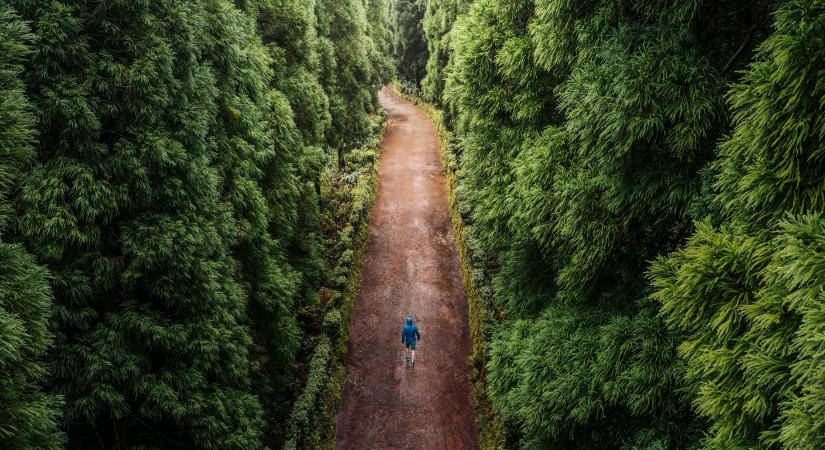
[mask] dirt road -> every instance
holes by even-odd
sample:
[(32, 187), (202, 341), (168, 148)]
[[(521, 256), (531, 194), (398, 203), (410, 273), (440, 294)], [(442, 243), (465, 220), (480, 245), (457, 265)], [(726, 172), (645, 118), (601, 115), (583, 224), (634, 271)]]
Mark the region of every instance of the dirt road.
[[(468, 379), (468, 357), (471, 351), (468, 321), (468, 307), (452, 232), (446, 192), (442, 176), (438, 134), (426, 114), (385, 87), (379, 96), (390, 122), (385, 136), (380, 164), (380, 182), (372, 218), (362, 284), (349, 333), (348, 367), (341, 408), (336, 419), (335, 449), (478, 449), (478, 439), (472, 405), (471, 385)], [(400, 333), (407, 314), (413, 314), (422, 334), (414, 369), (406, 367)]]

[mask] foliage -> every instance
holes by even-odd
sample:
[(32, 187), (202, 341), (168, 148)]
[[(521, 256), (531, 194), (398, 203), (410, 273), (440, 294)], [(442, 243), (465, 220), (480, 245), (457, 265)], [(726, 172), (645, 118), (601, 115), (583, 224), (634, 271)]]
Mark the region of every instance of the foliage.
[[(7, 343), (0, 359), (7, 376), (0, 400), (8, 420), (0, 420), (0, 439), (16, 448), (59, 447), (65, 438), (56, 425), (61, 421), (70, 448), (113, 447), (259, 448), (282, 443), (294, 391), (301, 390), (300, 358), (315, 341), (300, 312), (318, 304), (327, 263), (319, 223), (326, 207), (319, 198), (322, 173), (333, 148), (342, 157), (374, 132), (370, 116), (377, 108), (376, 88), (390, 78), (388, 8), (384, 1), (208, 0), (156, 2), (99, 2), (15, 0), (0, 6), (0, 123), (0, 183), (3, 241), (0, 245), (0, 340)], [(41, 360), (55, 335), (48, 379)]]
[(255, 0), (254, 5), (257, 12), (257, 30), (269, 53), (274, 78), (271, 83), (288, 98), (294, 117), (295, 123), (301, 132), (304, 143), (308, 145), (320, 145), (324, 143), (331, 121), (328, 99), (325, 88), (321, 84), (321, 42), (318, 36), (316, 12), (316, 2), (311, 0)]
[(769, 6), (735, 2), (634, 2), (531, 0), (478, 0), (471, 3), (436, 1), (430, 3), (425, 28), (432, 55), (424, 94), (441, 103), (456, 130), (459, 183), (456, 192), (476, 254), (486, 255), (483, 268), (470, 275), (489, 278), (497, 331), (490, 334), (485, 357), (489, 396), (504, 418), (510, 445), (537, 448), (689, 448), (699, 444), (705, 422), (691, 410), (692, 397), (684, 392), (687, 367), (677, 351), (683, 334), (667, 326), (650, 294), (653, 289), (646, 277), (649, 261), (676, 248), (692, 230), (692, 219), (708, 209), (707, 197), (716, 141), (730, 128), (723, 96), (727, 83), (735, 81), (767, 27)]
[(42, 384), (47, 373), (42, 359), (52, 343), (52, 334), (48, 327), (52, 299), (45, 269), (34, 261), (33, 257), (18, 245), (10, 243), (6, 231), (12, 218), (10, 195), (15, 189), (21, 175), (31, 163), (34, 155), (32, 146), (34, 118), (29, 103), (25, 97), (20, 77), (22, 70), (21, 62), (27, 55), (31, 38), (28, 28), (6, 4), (0, 6), (0, 125), (0, 230), (0, 347), (0, 423), (0, 440), (7, 449), (62, 448), (64, 437), (57, 429), (61, 404), (58, 397), (43, 391)]
[[(302, 190), (312, 191), (300, 179), (297, 165), (312, 148), (304, 148), (300, 133), (293, 121), (293, 113), (287, 98), (280, 92), (271, 88), (271, 64), (264, 46), (256, 34), (255, 17), (226, 3), (212, 3), (208, 5), (210, 46), (206, 50), (216, 80), (217, 94), (216, 98), (217, 114), (212, 131), (217, 157), (215, 162), (220, 174), (222, 199), (231, 209), (236, 228), (230, 249), (237, 263), (237, 280), (245, 292), (252, 342), (252, 391), (260, 399), (278, 399), (287, 397), (291, 387), (291, 367), (298, 349), (300, 336), (296, 313), (301, 287), (301, 273), (292, 266), (288, 253), (290, 243), (302, 239), (298, 211), (311, 205), (301, 205)], [(284, 405), (271, 401), (263, 405), (266, 424), (280, 423)], [(310, 264), (305, 264), (306, 275), (312, 276)], [(267, 429), (270, 436), (275, 430)]]
[(397, 67), (398, 76), (401, 80), (411, 82), (420, 87), (425, 74), (428, 55), (428, 50), (423, 31), (423, 22), (425, 11), (427, 7), (425, 0), (392, 0), (392, 22), (394, 35), (393, 54)]
[(452, 66), (451, 37), (453, 26), (459, 15), (464, 13), (470, 2), (469, 0), (429, 0), (426, 4), (426, 8), (423, 20), (423, 30), (428, 50), (428, 55), (426, 69), (426, 74), (422, 82), (424, 97), (440, 105), (443, 100), (444, 85)]
[(372, 42), (372, 47), (370, 53), (370, 60), (375, 75), (374, 80), (374, 85), (384, 85), (394, 78), (395, 74), (395, 68), (391, 56), (394, 43), (392, 33), (390, 29), (390, 0), (365, 0), (367, 8), (368, 33)]
[(309, 365), (307, 382), (301, 394), (293, 406), (287, 433), (287, 439), (284, 449), (289, 450), (298, 448), (298, 443), (304, 441), (313, 428), (311, 416), (317, 411), (320, 395), (328, 380), (328, 370), (331, 354), (329, 338), (323, 336), (316, 347)]
[(26, 71), (32, 102), (39, 111), (39, 162), (24, 178), (18, 203), (19, 230), (27, 246), (50, 267), (54, 277), (56, 349), (52, 359), (54, 391), (67, 397), (66, 421), (70, 442), (76, 446), (162, 446), (171, 443), (209, 448), (246, 448), (260, 446), (261, 412), (259, 401), (249, 390), (248, 333), (245, 321), (245, 295), (233, 275), (235, 263), (229, 254), (237, 225), (219, 192), (220, 170), (210, 163), (216, 139), (214, 125), (221, 77), (201, 55), (210, 47), (209, 25), (216, 8), (234, 8), (228, 4), (187, 2), (78, 4), (17, 2), (22, 14), (36, 24), (37, 44)]
[(370, 124), (369, 113), (374, 110), (377, 104), (377, 90), (380, 78), (372, 75), (372, 67), (370, 59), (374, 44), (372, 39), (366, 39), (368, 24), (366, 11), (362, 0), (319, 0), (316, 7), (321, 61), (321, 82), (325, 89), (330, 102), (331, 126), (326, 136), (326, 141), (329, 146), (338, 150), (338, 164), (342, 167), (344, 151), (357, 147), (360, 141), (369, 134)]
[(714, 163), (714, 205), (723, 221), (717, 227), (709, 220), (702, 221), (684, 249), (658, 260), (651, 273), (662, 314), (669, 326), (686, 336), (678, 349), (688, 364), (686, 378), (697, 412), (710, 422), (707, 438), (702, 441), (703, 448), (818, 448), (825, 445), (825, 429), (822, 424), (823, 388), (822, 343), (823, 323), (823, 215), (823, 132), (825, 125), (821, 112), (825, 89), (822, 84), (825, 19), (825, 2), (790, 1), (782, 5), (775, 14), (776, 31), (760, 46), (755, 59), (729, 96), (734, 118), (733, 133), (720, 144), (720, 156)]

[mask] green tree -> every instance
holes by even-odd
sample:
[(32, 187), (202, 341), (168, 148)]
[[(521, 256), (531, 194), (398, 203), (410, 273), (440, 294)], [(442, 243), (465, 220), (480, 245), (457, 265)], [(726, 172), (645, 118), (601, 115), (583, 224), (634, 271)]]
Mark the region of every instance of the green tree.
[[(327, 135), (332, 122), (328, 96), (320, 81), (321, 74), (320, 41), (317, 30), (316, 3), (312, 1), (286, 0), (264, 0), (255, 5), (258, 16), (258, 32), (267, 48), (273, 73), (272, 87), (284, 94), (288, 104), (279, 97), (270, 119), (274, 121), (272, 143), (278, 163), (284, 172), (276, 176), (297, 182), (295, 189), (283, 191), (286, 201), (294, 203), (298, 209), (281, 217), (291, 217), (289, 225), (280, 230), (277, 235), (292, 264), (300, 273), (300, 296), (306, 302), (316, 302), (323, 264), (317, 253), (318, 242), (315, 233), (315, 217), (318, 207), (317, 189), (321, 171), (327, 160), (325, 153)], [(302, 134), (296, 137), (292, 133), (292, 121)]]
[(728, 95), (734, 118), (733, 133), (720, 144), (719, 157), (714, 163), (712, 215), (700, 223), (684, 249), (659, 259), (650, 273), (667, 326), (686, 336), (678, 349), (688, 365), (686, 378), (697, 412), (711, 423), (706, 437), (702, 442), (704, 448), (788, 448), (811, 449), (825, 446), (825, 426), (821, 423), (824, 400), (822, 338), (825, 327), (823, 303), (825, 207), (823, 181), (825, 177), (822, 102), (825, 92), (821, 77), (825, 68), (825, 1), (785, 1), (775, 13), (775, 31), (759, 48), (756, 59)]
[(254, 5), (258, 13), (258, 33), (266, 46), (271, 60), (270, 66), (273, 72), (273, 86), (285, 94), (293, 111), (296, 124), (301, 131), (304, 142), (309, 145), (321, 145), (326, 143), (326, 138), (331, 122), (329, 102), (325, 87), (320, 84), (321, 70), (320, 40), (318, 35), (315, 0), (257, 0)]
[(451, 34), (454, 24), (460, 15), (464, 13), (471, 2), (467, 0), (431, 0), (426, 2), (426, 8), (423, 20), (423, 29), (428, 50), (428, 56), (426, 66), (426, 74), (422, 82), (422, 90), (426, 98), (441, 105), (443, 101), (444, 86), (452, 65)]
[(230, 255), (239, 225), (231, 206), (221, 199), (222, 171), (212, 165), (221, 137), (215, 136), (216, 118), (235, 97), (223, 90), (233, 82), (214, 72), (222, 55), (208, 61), (212, 26), (233, 8), (221, 1), (114, 2), (36, 1), (13, 1), (25, 18), (35, 24), (36, 43), (26, 69), (26, 82), (38, 116), (38, 162), (23, 180), (18, 202), (19, 230), (28, 248), (50, 267), (54, 275), (56, 349), (52, 358), (54, 390), (66, 397), (65, 421), (70, 442), (76, 447), (140, 447), (258, 448), (261, 444), (261, 407), (250, 391), (248, 351), (251, 342), (245, 319), (246, 296), (235, 278), (237, 263)]
[[(392, 77), (386, 1), (211, 0), (156, 2), (102, 2), (15, 0), (1, 7), (0, 118), (7, 127), (0, 134), (0, 231), (0, 257), (14, 270), (0, 271), (0, 330), (12, 342), (0, 356), (0, 362), (10, 375), (0, 398), (9, 418), (0, 422), (0, 437), (18, 447), (56, 447), (64, 438), (55, 429), (60, 396), (65, 397), (63, 421), (71, 447), (139, 447), (260, 448), (264, 442), (277, 446), (295, 386), (293, 368), (303, 335), (298, 314), (317, 301), (324, 270), (316, 228), (319, 180), (331, 148), (340, 156), (372, 132), (370, 116), (377, 108), (377, 88)], [(50, 395), (39, 393), (46, 374), (40, 361), (53, 336), (45, 329), (54, 293), (52, 329), (57, 346), (51, 354)], [(31, 37), (11, 8), (34, 26)], [(50, 292), (45, 271), (35, 259), (52, 272)]]
[(45, 269), (35, 263), (34, 258), (18, 245), (9, 243), (7, 231), (13, 218), (10, 197), (16, 190), (16, 184), (33, 161), (34, 117), (25, 95), (20, 77), (23, 69), (21, 63), (28, 53), (28, 44), (31, 40), (28, 27), (22, 22), (9, 5), (3, 4), (0, 8), (0, 125), (0, 231), (0, 332), (0, 440), (7, 449), (61, 448), (65, 437), (57, 429), (61, 405), (58, 397), (43, 392), (42, 385), (46, 375), (43, 359), (52, 342), (52, 334), (48, 328), (52, 300)]
[[(298, 172), (304, 147), (301, 133), (295, 125), (289, 99), (273, 87), (275, 80), (291, 87), (294, 79), (273, 80), (272, 63), (267, 50), (256, 32), (256, 9), (239, 10), (227, 2), (208, 2), (208, 34), (211, 38), (205, 51), (216, 79), (217, 94), (216, 98), (217, 114), (211, 133), (215, 142), (222, 198), (231, 207), (236, 227), (230, 249), (237, 263), (237, 280), (248, 298), (247, 314), (252, 334), (252, 390), (262, 403), (267, 436), (275, 435), (292, 388), (292, 367), (299, 344), (300, 332), (296, 317), (299, 306), (303, 274), (311, 275), (308, 266), (298, 271), (288, 254), (295, 240), (300, 239), (299, 212), (304, 186)], [(308, 124), (304, 131), (312, 131), (317, 124)], [(259, 10), (269, 15), (272, 11), (259, 6)]]
[(363, 0), (319, 0), (316, 7), (321, 65), (321, 82), (328, 95), (332, 122), (326, 137), (327, 145), (337, 151), (339, 166), (343, 166), (343, 153), (355, 147), (369, 134), (370, 126), (369, 114), (377, 107), (376, 91), (378, 87), (369, 58), (370, 54), (371, 40), (366, 39), (368, 22)]
[[(676, 353), (681, 334), (667, 327), (650, 295), (652, 289), (646, 277), (650, 259), (674, 249), (692, 230), (691, 219), (703, 206), (702, 174), (714, 154), (715, 141), (729, 128), (723, 97), (724, 86), (750, 56), (768, 23), (763, 5), (702, 3), (527, 0), (476, 0), (462, 13), (461, 6), (433, 8), (433, 17), (452, 18), (451, 11), (459, 11), (453, 24), (434, 24), (428, 39), (449, 39), (450, 54), (430, 67), (442, 71), (445, 107), (454, 114), (460, 152), (459, 193), (479, 251), (489, 256), (495, 274), (492, 280), (499, 316), (507, 318), (490, 339), (487, 366), (490, 397), (505, 419), (513, 444), (534, 448), (690, 448), (701, 438), (703, 422), (690, 411), (692, 398), (683, 391), (685, 366)], [(427, 89), (438, 93), (438, 82)]]
[(393, 79), (395, 72), (395, 68), (391, 60), (393, 44), (392, 34), (389, 26), (391, 14), (389, 0), (365, 0), (367, 8), (368, 33), (372, 42), (372, 47), (370, 51), (370, 59), (374, 76), (374, 83), (378, 85), (382, 85), (387, 83)]
[(420, 87), (425, 74), (428, 57), (428, 49), (424, 34), (423, 23), (425, 13), (427, 6), (425, 0), (393, 0), (392, 11), (394, 39), (393, 48), (393, 53), (397, 67), (397, 72), (400, 79), (411, 82)]

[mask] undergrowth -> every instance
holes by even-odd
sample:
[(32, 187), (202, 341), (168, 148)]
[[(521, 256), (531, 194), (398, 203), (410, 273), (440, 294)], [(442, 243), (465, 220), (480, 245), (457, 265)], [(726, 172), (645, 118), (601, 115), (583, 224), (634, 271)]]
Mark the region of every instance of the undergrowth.
[(374, 131), (370, 139), (359, 148), (344, 154), (344, 166), (340, 168), (333, 164), (325, 171), (318, 186), (322, 208), (318, 223), (326, 262), (327, 273), (318, 304), (308, 306), (302, 315), (311, 322), (306, 328), (315, 335), (308, 337), (307, 353), (309, 361), (303, 388), (293, 406), (288, 422), (285, 449), (324, 449), (333, 447), (335, 428), (335, 418), (340, 402), (346, 369), (347, 337), (353, 309), (361, 283), (361, 273), (369, 229), (369, 221), (378, 183), (378, 164), (386, 121), (382, 113), (372, 118)]

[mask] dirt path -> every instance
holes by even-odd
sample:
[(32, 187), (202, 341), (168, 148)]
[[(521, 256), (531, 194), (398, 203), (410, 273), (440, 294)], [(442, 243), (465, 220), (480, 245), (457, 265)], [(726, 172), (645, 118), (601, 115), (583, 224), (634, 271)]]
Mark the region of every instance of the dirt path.
[[(335, 449), (474, 449), (479, 447), (472, 405), (471, 385), (468, 379), (468, 357), (471, 351), (467, 303), (452, 231), (446, 192), (442, 176), (438, 134), (426, 114), (385, 87), (379, 96), (390, 121), (385, 136), (380, 164), (380, 182), (372, 218), (362, 284), (349, 333), (348, 367), (341, 408), (337, 415)], [(408, 312), (413, 314), (422, 334), (414, 370), (405, 366), (400, 331)]]

